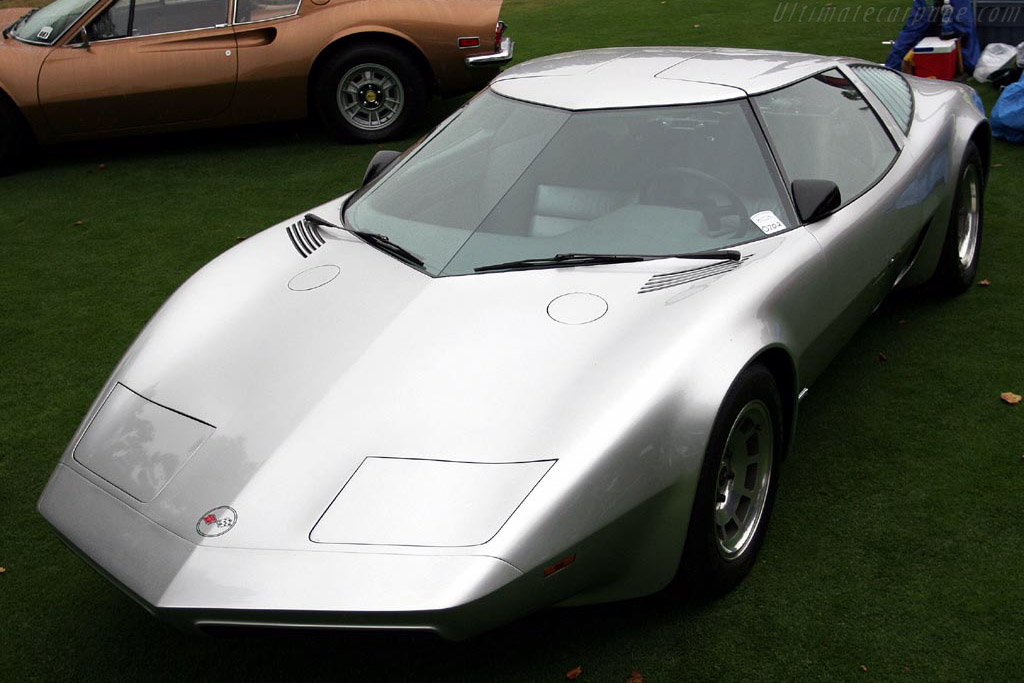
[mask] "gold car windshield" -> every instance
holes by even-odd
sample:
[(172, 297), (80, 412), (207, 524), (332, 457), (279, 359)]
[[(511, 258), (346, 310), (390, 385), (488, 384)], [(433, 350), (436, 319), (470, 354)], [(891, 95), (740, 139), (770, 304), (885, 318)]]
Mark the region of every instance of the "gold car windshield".
[(430, 275), (463, 275), (489, 265), (524, 259), (543, 259), (559, 254), (669, 254), (724, 249), (795, 226), (770, 165), (770, 157), (748, 101), (682, 106), (574, 112), (516, 101), (485, 91), (443, 129), (404, 157), (393, 169), (349, 205), (344, 217), (351, 229), (382, 234), (419, 256)]
[(58, 0), (23, 17), (15, 24), (10, 33), (14, 37), (24, 42), (46, 45), (53, 45), (64, 33), (71, 26), (95, 4), (95, 0)]

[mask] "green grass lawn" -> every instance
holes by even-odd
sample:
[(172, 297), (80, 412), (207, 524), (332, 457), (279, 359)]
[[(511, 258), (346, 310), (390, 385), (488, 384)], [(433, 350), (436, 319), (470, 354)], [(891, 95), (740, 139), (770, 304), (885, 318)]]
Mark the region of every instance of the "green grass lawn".
[[(1017, 222), (1024, 183), (1024, 150), (996, 143), (980, 276), (992, 282), (948, 303), (910, 292), (887, 301), (846, 348), (804, 401), (795, 451), (785, 465), (771, 532), (757, 567), (741, 588), (710, 606), (682, 606), (662, 597), (583, 609), (550, 610), (463, 644), (388, 634), (289, 634), (196, 639), (156, 622), (62, 546), (34, 508), (43, 485), (91, 401), (136, 333), (182, 280), (239, 239), (354, 187), (377, 146), (338, 146), (313, 127), (299, 123), (66, 146), (42, 150), (33, 168), (0, 183), (0, 567), (0, 680), (168, 680), (327, 679), (351, 681), (560, 681), (571, 667), (583, 666), (581, 681), (623, 681), (635, 668), (653, 681), (738, 680), (1019, 680), (1024, 674), (1024, 407), (1001, 403), (1001, 391), (1024, 393), (1022, 277), (1024, 238)], [(847, 54), (881, 61), (900, 24), (873, 20), (841, 23), (773, 22), (779, 4), (765, 0), (507, 0), (504, 13), (523, 58), (585, 47), (650, 44), (730, 45)], [(435, 102), (430, 120), (438, 121), (456, 103)], [(910, 1), (884, 0), (871, 8), (906, 8)], [(837, 10), (859, 6), (835, 0)], [(990, 108), (996, 93), (982, 90)]]

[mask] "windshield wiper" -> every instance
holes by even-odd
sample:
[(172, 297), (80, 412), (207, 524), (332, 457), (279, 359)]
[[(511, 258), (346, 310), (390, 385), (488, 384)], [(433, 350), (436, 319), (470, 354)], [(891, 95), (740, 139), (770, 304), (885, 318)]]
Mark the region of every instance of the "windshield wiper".
[(381, 234), (361, 231), (332, 223), (312, 213), (308, 213), (303, 217), (306, 221), (318, 226), (344, 230), (361, 238), (374, 246), (416, 266), (423, 267), (426, 263), (413, 253), (391, 240), (388, 236)]
[(601, 254), (579, 253), (563, 253), (550, 257), (524, 259), (474, 268), (474, 272), (484, 272), (506, 270), (516, 270), (596, 265), (635, 262), (663, 259), (689, 259), (740, 260), (741, 254), (736, 250), (717, 250), (701, 252), (672, 254)]
[(3, 38), (8, 38), (11, 31), (12, 31), (23, 22), (34, 14), (39, 8), (33, 8), (19, 18), (9, 26), (2, 30)]

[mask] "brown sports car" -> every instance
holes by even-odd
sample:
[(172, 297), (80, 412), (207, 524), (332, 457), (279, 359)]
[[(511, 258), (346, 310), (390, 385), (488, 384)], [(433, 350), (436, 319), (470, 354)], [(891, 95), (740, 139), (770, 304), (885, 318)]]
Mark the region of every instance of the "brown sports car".
[(0, 171), (12, 169), (29, 143), (298, 118), (314, 110), (331, 130), (352, 140), (375, 141), (400, 135), (419, 114), (431, 93), (455, 94), (483, 86), (512, 55), (513, 46), (498, 18), (502, 0), (58, 0), (37, 10), (0, 9), (0, 25), (5, 26), (0, 43)]

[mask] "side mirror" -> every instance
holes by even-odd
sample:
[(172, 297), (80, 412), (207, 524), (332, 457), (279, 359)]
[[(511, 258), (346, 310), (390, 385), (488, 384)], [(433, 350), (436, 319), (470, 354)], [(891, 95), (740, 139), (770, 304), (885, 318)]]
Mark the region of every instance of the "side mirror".
[(87, 28), (83, 27), (78, 34), (76, 38), (76, 43), (72, 45), (72, 49), (84, 49), (88, 50), (90, 43)]
[(384, 173), (384, 172), (394, 161), (401, 153), (391, 150), (383, 150), (377, 152), (371, 160), (365, 172), (362, 185), (365, 186)]
[(805, 224), (817, 222), (837, 210), (842, 204), (841, 193), (836, 183), (826, 180), (816, 180), (802, 179), (792, 181), (792, 191), (795, 204), (800, 220)]

